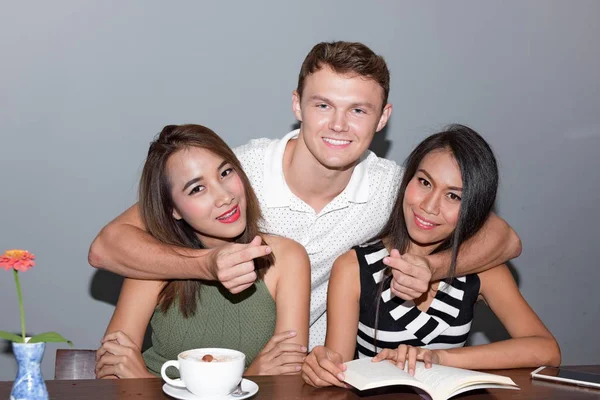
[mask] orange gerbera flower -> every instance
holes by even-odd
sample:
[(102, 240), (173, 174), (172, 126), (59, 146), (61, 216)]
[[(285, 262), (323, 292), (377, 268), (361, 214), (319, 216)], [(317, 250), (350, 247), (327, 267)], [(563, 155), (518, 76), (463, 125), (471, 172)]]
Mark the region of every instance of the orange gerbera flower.
[(0, 339), (10, 340), (15, 343), (29, 343), (52, 342), (68, 342), (72, 347), (72, 343), (56, 332), (47, 332), (33, 336), (26, 342), (26, 332), (22, 292), (19, 277), (19, 272), (24, 272), (35, 266), (35, 256), (31, 253), (25, 250), (13, 249), (15, 250), (9, 250), (0, 256), (0, 268), (7, 270), (12, 269), (13, 276), (15, 282), (19, 306), (21, 325), (21, 336), (16, 335), (12, 332), (0, 331)]
[(24, 272), (32, 268), (35, 264), (35, 256), (31, 253), (25, 250), (19, 250), (15, 249), (6, 251), (0, 258), (0, 266), (7, 270), (13, 269), (17, 271)]

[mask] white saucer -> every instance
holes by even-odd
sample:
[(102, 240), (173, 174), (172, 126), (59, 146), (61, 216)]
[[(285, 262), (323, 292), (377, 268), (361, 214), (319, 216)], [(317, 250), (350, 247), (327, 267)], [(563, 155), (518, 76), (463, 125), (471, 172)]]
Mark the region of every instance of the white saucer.
[(238, 399), (240, 400), (248, 398), (254, 395), (258, 392), (259, 387), (256, 383), (248, 379), (243, 378), (241, 386), (242, 390), (250, 392), (246, 396), (235, 397), (230, 395), (215, 397), (203, 397), (197, 396), (188, 391), (187, 389), (175, 387), (165, 383), (162, 388), (165, 393), (170, 396), (177, 399), (184, 400), (225, 400)]

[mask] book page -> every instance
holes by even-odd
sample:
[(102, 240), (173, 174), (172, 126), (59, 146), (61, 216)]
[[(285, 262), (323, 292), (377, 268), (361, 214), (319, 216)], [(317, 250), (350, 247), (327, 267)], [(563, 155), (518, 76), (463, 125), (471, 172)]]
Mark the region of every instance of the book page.
[(364, 358), (345, 363), (348, 369), (344, 372), (345, 378), (345, 382), (361, 390), (369, 389), (383, 386), (396, 385), (406, 385), (419, 388), (431, 394), (431, 389), (398, 367), (390, 361), (372, 362), (370, 358)]
[(370, 389), (384, 386), (399, 385), (406, 385), (421, 389), (426, 392), (434, 399), (447, 399), (457, 394), (471, 390), (489, 388), (496, 388), (519, 389), (509, 377), (457, 368), (435, 365), (428, 369), (424, 367), (424, 362), (417, 362), (414, 378), (405, 371), (399, 368), (392, 362), (388, 361), (373, 363), (370, 358), (351, 361), (346, 363), (347, 369), (344, 373), (346, 382), (360, 390)]
[(472, 385), (477, 385), (482, 388), (480, 384), (495, 384), (512, 386), (516, 386), (512, 379), (503, 376), (485, 373), (463, 369), (437, 365), (433, 365), (430, 369), (426, 369), (423, 362), (417, 362), (415, 373), (415, 378), (424, 383), (438, 393), (443, 394), (445, 398), (451, 397), (455, 392)]
[(509, 386), (501, 384), (484, 383), (482, 384), (477, 384), (469, 385), (465, 386), (461, 389), (455, 391), (449, 396), (455, 396), (460, 394), (466, 392), (479, 389), (505, 389), (520, 390), (519, 386)]

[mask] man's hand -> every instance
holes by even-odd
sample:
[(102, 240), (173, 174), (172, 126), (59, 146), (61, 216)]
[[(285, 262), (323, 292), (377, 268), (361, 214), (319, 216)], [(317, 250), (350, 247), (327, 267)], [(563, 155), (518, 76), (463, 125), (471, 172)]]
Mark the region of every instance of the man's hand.
[(214, 280), (221, 282), (222, 285), (233, 294), (239, 293), (248, 288), (254, 283), (257, 278), (255, 270), (254, 259), (269, 254), (271, 251), (270, 247), (261, 244), (263, 240), (257, 235), (250, 243), (246, 244), (233, 243), (215, 249), (212, 254), (211, 270)]
[(390, 286), (392, 294), (404, 300), (412, 300), (418, 298), (429, 290), (432, 273), (427, 258), (411, 254), (400, 255), (399, 250), (393, 249), (390, 254), (390, 256), (383, 259), (384, 264), (391, 267), (393, 276)]
[(97, 378), (143, 378), (154, 377), (146, 368), (141, 352), (137, 345), (123, 332), (117, 331), (106, 335), (102, 340), (102, 346), (97, 350), (95, 371)]
[(307, 357), (302, 368), (302, 377), (307, 384), (316, 387), (323, 387), (332, 386), (347, 387), (344, 381), (343, 371), (347, 368), (343, 363), (342, 355), (323, 346), (316, 346)]
[(299, 344), (293, 343), (282, 343), (285, 341), (296, 336), (296, 331), (286, 331), (273, 335), (273, 336), (253, 361), (244, 374), (245, 375), (270, 375), (291, 374), (298, 373), (306, 356), (307, 348)]

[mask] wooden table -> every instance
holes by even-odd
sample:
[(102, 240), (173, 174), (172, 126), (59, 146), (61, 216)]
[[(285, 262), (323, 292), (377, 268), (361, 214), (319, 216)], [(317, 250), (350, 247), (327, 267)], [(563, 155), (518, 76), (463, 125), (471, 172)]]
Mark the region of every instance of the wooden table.
[[(71, 400), (149, 399), (167, 400), (172, 398), (162, 392), (163, 381), (157, 378), (149, 379), (53, 381), (46, 381), (50, 399)], [(392, 392), (374, 394), (362, 397), (359, 392), (347, 389), (335, 388), (316, 389), (304, 384), (300, 376), (262, 376), (249, 378), (259, 385), (259, 391), (252, 400), (268, 399), (283, 400), (302, 399), (331, 400), (361, 399), (366, 400), (395, 399), (423, 399), (417, 394), (409, 390), (403, 390), (399, 387), (394, 387)], [(530, 399), (555, 399), (574, 400), (591, 399), (600, 400), (600, 390), (583, 388), (575, 386), (530, 380), (529, 374), (533, 369), (518, 369), (516, 370), (500, 370), (491, 372), (511, 377), (520, 387), (520, 391), (495, 389), (484, 391), (475, 391), (458, 396), (453, 399), (477, 400)], [(13, 382), (0, 382), (0, 399), (8, 399)], [(591, 372), (600, 373), (600, 366), (579, 366), (570, 368)]]

